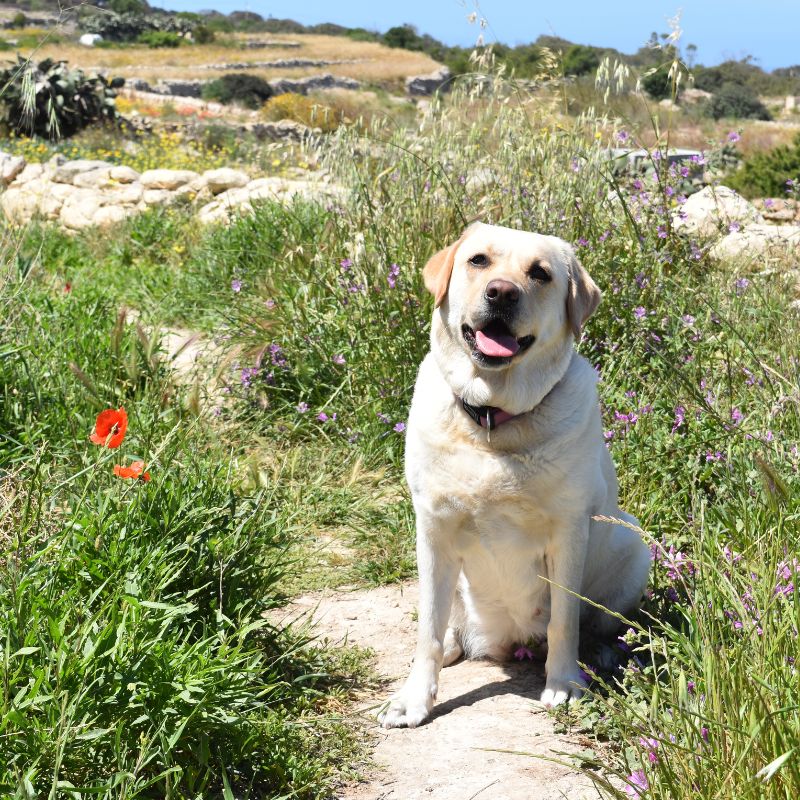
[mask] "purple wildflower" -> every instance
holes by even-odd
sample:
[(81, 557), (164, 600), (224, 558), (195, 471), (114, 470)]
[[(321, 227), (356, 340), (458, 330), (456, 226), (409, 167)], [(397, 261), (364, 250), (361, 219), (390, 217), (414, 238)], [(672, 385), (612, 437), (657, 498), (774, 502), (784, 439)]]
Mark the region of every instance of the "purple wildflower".
[(347, 272), (353, 266), (353, 262), (350, 258), (346, 258), (340, 261), (341, 272)]
[(242, 288), (242, 281), (238, 279), (233, 279), (231, 282), (231, 288), (234, 293), (239, 293)]
[(251, 387), (252, 381), (257, 375), (259, 370), (255, 367), (251, 368), (243, 368), (241, 371), (241, 384), (244, 389), (248, 389)]
[(643, 770), (636, 770), (627, 777), (628, 784), (624, 788), (626, 793), (631, 797), (637, 798), (641, 797), (642, 793), (649, 789), (649, 784), (646, 775)]
[(399, 422), (394, 425), (393, 430), (396, 432), (401, 433), (405, 431), (406, 427), (405, 423), (401, 422)]
[(390, 265), (387, 277), (387, 282), (390, 288), (394, 289), (396, 286), (398, 275), (399, 277), (400, 270), (399, 266), (394, 263)]
[(525, 646), (519, 646), (514, 652), (514, 658), (519, 661), (526, 660), (524, 659), (532, 660), (534, 656), (533, 652), (529, 648)]
[(685, 419), (685, 409), (682, 405), (675, 406), (674, 412), (675, 416), (673, 426), (671, 432), (673, 434), (681, 427), (683, 426)]
[(634, 315), (636, 319), (641, 319), (646, 316), (646, 310), (643, 306), (639, 306), (634, 309)]
[(390, 424), (391, 421), (389, 416), (383, 413), (377, 413), (377, 417), (379, 421), (385, 424)]
[(742, 294), (746, 291), (750, 284), (749, 280), (743, 277), (736, 280), (735, 285), (737, 294)]
[(734, 408), (731, 412), (731, 420), (734, 425), (738, 425), (743, 419), (743, 414), (740, 409)]
[(309, 409), (309, 405), (305, 402), (301, 401), (296, 407), (297, 412), (301, 414), (307, 413)]
[(339, 365), (343, 365), (347, 362), (343, 354), (335, 354), (332, 358), (333, 363)]
[(741, 138), (738, 132), (734, 131), (730, 131), (727, 136), (727, 141), (733, 143), (739, 142)]
[(628, 132), (624, 130), (617, 131), (616, 137), (619, 142), (622, 143), (626, 142), (629, 138)]

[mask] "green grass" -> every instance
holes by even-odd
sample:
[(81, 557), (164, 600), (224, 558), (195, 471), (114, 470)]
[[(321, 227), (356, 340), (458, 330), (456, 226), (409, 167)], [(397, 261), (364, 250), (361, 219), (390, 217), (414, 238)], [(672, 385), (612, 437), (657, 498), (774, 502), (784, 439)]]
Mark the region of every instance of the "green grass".
[[(225, 792), (223, 773), (236, 796), (323, 795), (354, 746), (325, 711), (332, 692), (342, 698), (364, 669), (308, 647), (266, 625), (261, 612), (287, 594), (328, 584), (389, 582), (412, 573), (413, 518), (402, 476), (403, 425), (418, 364), (427, 349), (429, 306), (419, 273), (430, 254), (454, 239), (471, 218), (559, 235), (572, 242), (605, 295), (580, 348), (598, 368), (607, 440), (620, 475), (622, 506), (640, 518), (656, 555), (649, 598), (625, 639), (633, 658), (612, 671), (596, 663), (592, 695), (562, 719), (603, 742), (602, 780), (615, 773), (646, 798), (790, 798), (800, 791), (796, 657), (800, 616), (797, 593), (799, 418), (798, 316), (789, 309), (795, 287), (780, 270), (767, 276), (710, 261), (703, 243), (683, 241), (670, 229), (680, 175), (648, 177), (644, 192), (623, 186), (619, 202), (596, 136), (609, 123), (588, 115), (569, 127), (552, 116), (552, 104), (497, 82), (492, 93), (464, 92), (431, 113), (420, 135), (375, 127), (370, 142), (342, 130), (314, 154), (351, 193), (336, 206), (265, 204), (227, 228), (199, 229), (185, 210), (151, 211), (112, 230), (71, 237), (33, 226), (8, 244), (0, 368), (0, 454), (7, 508), (2, 600), (8, 675), (0, 762), (7, 790), (25, 797), (26, 773), (39, 794), (66, 780), (110, 796), (214, 796)], [(218, 369), (225, 396), (202, 414), (147, 331), (158, 322), (201, 330), (229, 354)], [(86, 439), (98, 408), (125, 404), (131, 427), (120, 454), (98, 452)], [(119, 457), (147, 461), (153, 481), (126, 486), (109, 475), (110, 464)], [(116, 324), (122, 304), (138, 310), (142, 328)], [(16, 708), (31, 697), (35, 714)]]

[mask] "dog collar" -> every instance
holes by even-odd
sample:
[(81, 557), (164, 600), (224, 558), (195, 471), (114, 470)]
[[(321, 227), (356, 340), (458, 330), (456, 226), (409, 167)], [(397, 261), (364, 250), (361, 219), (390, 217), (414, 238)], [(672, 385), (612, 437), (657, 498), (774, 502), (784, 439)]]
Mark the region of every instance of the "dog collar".
[(468, 416), (472, 418), (475, 423), (491, 431), (505, 423), (522, 416), (522, 414), (511, 414), (497, 407), (489, 406), (475, 406), (468, 403), (462, 398), (459, 398), (461, 405)]

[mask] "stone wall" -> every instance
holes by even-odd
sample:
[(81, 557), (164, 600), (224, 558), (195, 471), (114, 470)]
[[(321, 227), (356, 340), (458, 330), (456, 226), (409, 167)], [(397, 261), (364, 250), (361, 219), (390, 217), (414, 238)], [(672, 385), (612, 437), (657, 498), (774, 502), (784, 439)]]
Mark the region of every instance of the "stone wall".
[(95, 225), (112, 224), (151, 207), (183, 202), (195, 209), (199, 221), (205, 224), (229, 220), (232, 216), (251, 212), (255, 200), (270, 199), (288, 202), (295, 197), (329, 201), (343, 193), (340, 188), (329, 183), (324, 176), (307, 173), (309, 178), (253, 177), (241, 170), (224, 168), (196, 172), (189, 170), (155, 169), (140, 173), (130, 167), (92, 160), (67, 160), (58, 155), (45, 163), (26, 163), (23, 158), (0, 154), (0, 182), (7, 187), (0, 197), (0, 207), (7, 221), (13, 225), (24, 225), (35, 219), (55, 221), (67, 230), (76, 231)]

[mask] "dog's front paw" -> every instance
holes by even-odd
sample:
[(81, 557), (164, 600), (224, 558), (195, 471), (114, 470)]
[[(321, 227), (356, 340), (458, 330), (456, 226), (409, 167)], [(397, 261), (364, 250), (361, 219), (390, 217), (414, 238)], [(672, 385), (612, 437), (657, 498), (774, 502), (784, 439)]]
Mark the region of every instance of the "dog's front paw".
[(574, 675), (547, 677), (546, 686), (540, 697), (540, 702), (547, 707), (551, 708), (580, 698), (584, 692), (587, 683), (577, 671)]
[(402, 727), (414, 728), (421, 724), (428, 716), (432, 708), (436, 691), (415, 691), (406, 686), (398, 694), (393, 697), (386, 708), (379, 713), (378, 721), (386, 729)]

